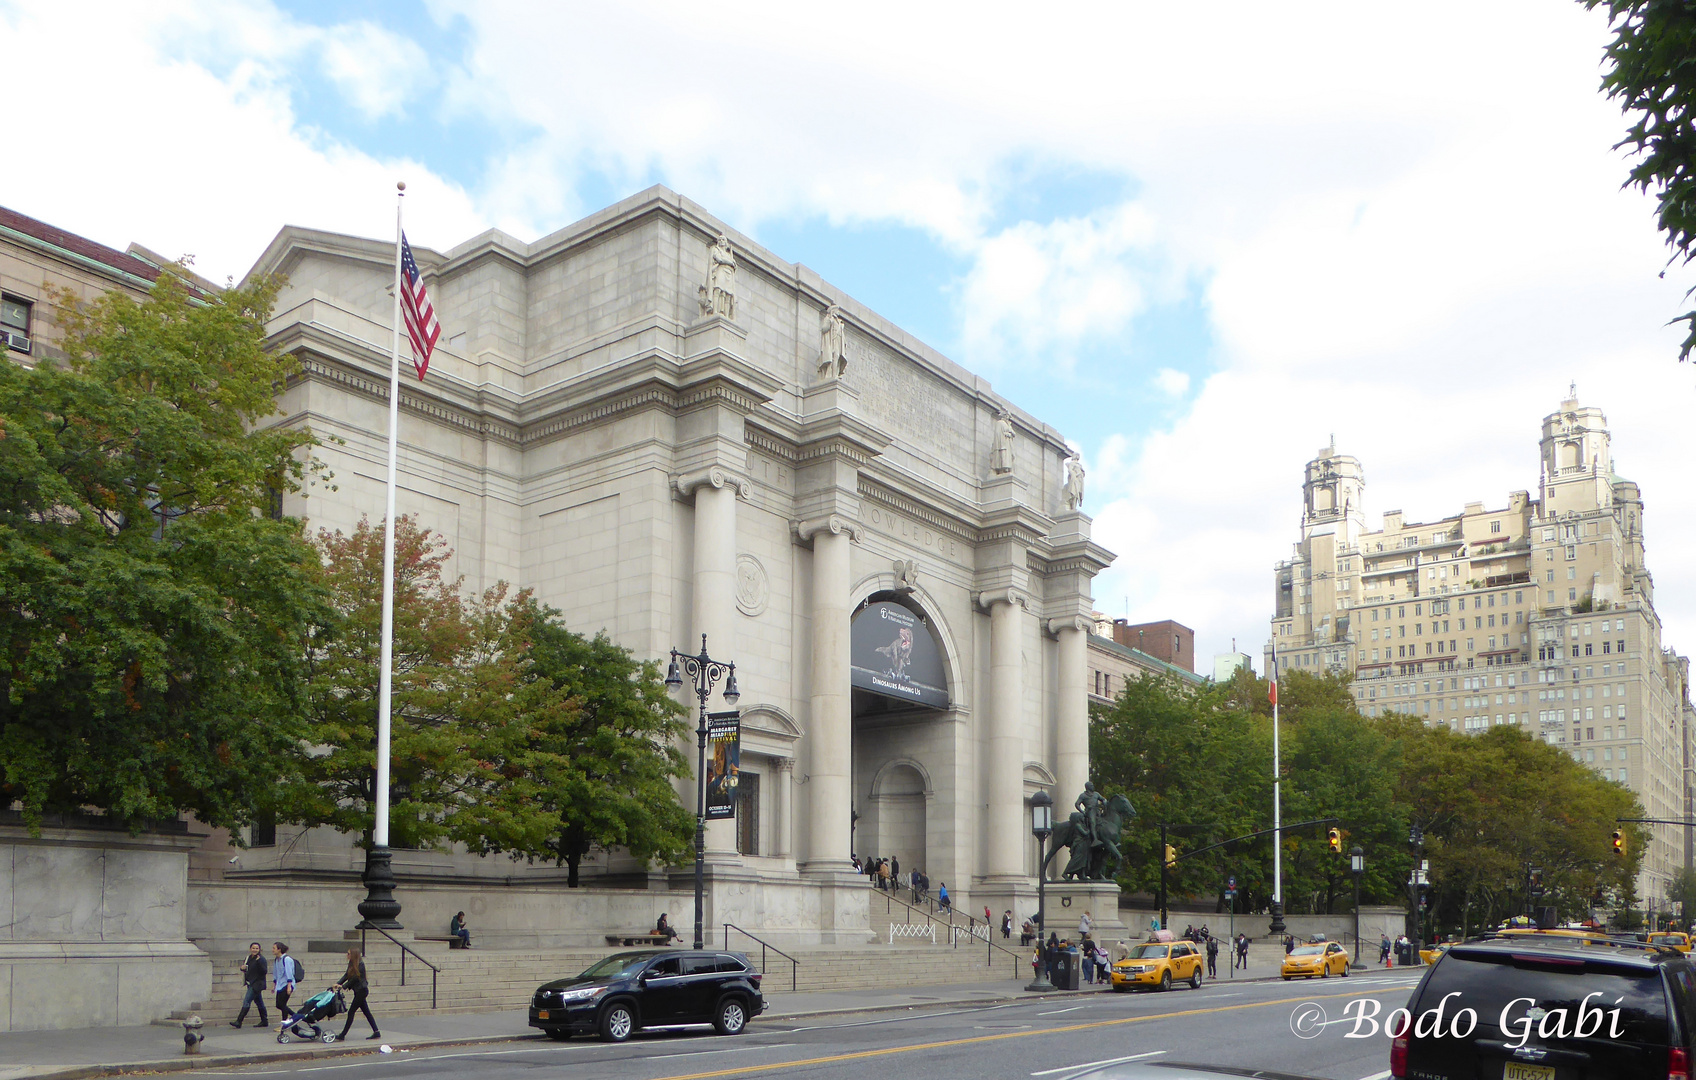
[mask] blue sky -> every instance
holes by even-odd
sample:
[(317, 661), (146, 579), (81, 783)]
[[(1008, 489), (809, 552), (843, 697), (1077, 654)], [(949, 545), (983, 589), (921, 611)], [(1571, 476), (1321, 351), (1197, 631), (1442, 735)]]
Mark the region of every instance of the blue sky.
[(1620, 114), (1596, 92), (1605, 23), (1577, 5), (1516, 0), (1420, 5), (1223, 3), (1198, 27), (1191, 7), (1145, 3), (1083, 5), (1069, 19), (1034, 17), (1027, 6), (864, 3), (845, 21), (837, 10), (782, 4), (554, 5), (501, 0), (359, 3), (181, 0), (104, 7), (99, 18), (49, 0), (0, 0), (10, 92), (36, 123), (29, 139), (36, 168), (10, 170), (0, 202), (111, 244), (193, 254), (203, 273), (240, 276), (284, 222), (383, 236), (395, 177), (407, 178), (413, 242), (446, 248), (492, 226), (532, 239), (658, 181), (681, 192), (991, 380), (1002, 394), (1065, 432), (1085, 454), (1096, 537), (1121, 555), (1096, 588), (1102, 611), (1194, 626), (1202, 656), (1237, 643), (1258, 656), (1269, 618), (1271, 569), (1296, 537), (1302, 464), (1332, 436), (1367, 468), (1367, 509), (1434, 519), (1535, 485), (1537, 426), (1572, 381), (1610, 416), (1621, 470), (1643, 484), (1651, 518), (1650, 559), (1670, 645), (1696, 649), (1696, 563), (1683, 548), (1696, 523), (1680, 466), (1696, 453), (1689, 370), (1673, 362), (1682, 279), (1669, 272), (1646, 199), (1621, 189)]

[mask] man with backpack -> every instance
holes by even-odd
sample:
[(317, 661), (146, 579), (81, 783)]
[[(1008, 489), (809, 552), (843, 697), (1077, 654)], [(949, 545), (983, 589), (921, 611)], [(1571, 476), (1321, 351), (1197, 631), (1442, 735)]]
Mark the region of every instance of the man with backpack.
[(1206, 952), (1208, 975), (1209, 979), (1217, 979), (1216, 967), (1219, 950), (1219, 944), (1218, 939), (1209, 934), (1206, 939)]

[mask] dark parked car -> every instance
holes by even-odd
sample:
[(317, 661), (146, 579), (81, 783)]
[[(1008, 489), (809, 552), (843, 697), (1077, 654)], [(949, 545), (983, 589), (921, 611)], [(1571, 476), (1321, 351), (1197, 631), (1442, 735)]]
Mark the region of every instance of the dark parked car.
[(711, 1024), (722, 1034), (737, 1035), (765, 1008), (760, 988), (761, 973), (752, 970), (745, 956), (737, 953), (668, 949), (619, 952), (602, 960), (575, 977), (547, 983), (536, 991), (529, 1010), (529, 1025), (543, 1030), (550, 1037), (561, 1041), (575, 1034), (599, 1033), (604, 1040), (622, 1042), (639, 1028)]
[[(1423, 1016), (1427, 1023), (1393, 1039), (1390, 1064), (1392, 1077), (1499, 1077), (1515, 1080), (1690, 1080), (1691, 1045), (1696, 1035), (1696, 979), (1690, 959), (1672, 948), (1550, 937), (1505, 937), (1454, 944), (1427, 972), (1407, 1005), (1416, 1025)], [(1432, 1018), (1442, 1006), (1441, 1033), (1432, 1034)]]

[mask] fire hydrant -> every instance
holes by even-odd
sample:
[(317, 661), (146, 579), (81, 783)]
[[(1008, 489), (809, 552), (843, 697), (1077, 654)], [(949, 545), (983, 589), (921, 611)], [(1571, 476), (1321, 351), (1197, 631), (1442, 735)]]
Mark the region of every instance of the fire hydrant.
[(185, 1054), (199, 1054), (201, 1045), (205, 1040), (205, 1036), (200, 1033), (203, 1023), (202, 1017), (193, 1015), (182, 1022), (184, 1033)]

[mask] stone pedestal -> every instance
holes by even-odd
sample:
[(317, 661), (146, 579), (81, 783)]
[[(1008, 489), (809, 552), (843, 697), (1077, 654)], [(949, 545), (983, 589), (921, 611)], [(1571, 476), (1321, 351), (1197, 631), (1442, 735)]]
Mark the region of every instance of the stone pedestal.
[(133, 837), (124, 832), (79, 828), (48, 828), (37, 838), (18, 825), (0, 825), (0, 1031), (52, 1030), (145, 1024), (210, 997), (212, 961), (185, 936), (188, 853), (203, 837), (182, 834)]
[(1099, 941), (1138, 940), (1146, 936), (1147, 928), (1128, 926), (1122, 919), (1118, 905), (1120, 888), (1114, 881), (1101, 882), (1049, 882), (1046, 886), (1046, 931), (1058, 932), (1062, 938), (1076, 940), (1079, 918), (1086, 911), (1090, 912), (1094, 926), (1093, 937)]

